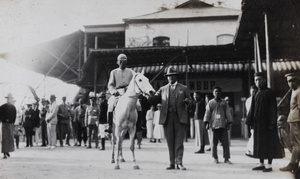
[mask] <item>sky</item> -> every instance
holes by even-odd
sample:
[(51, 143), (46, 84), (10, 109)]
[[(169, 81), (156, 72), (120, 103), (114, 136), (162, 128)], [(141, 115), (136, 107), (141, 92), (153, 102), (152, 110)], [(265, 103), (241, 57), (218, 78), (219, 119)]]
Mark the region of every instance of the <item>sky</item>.
[[(84, 30), (83, 25), (89, 25), (106, 24), (123, 23), (122, 19), (157, 12), (160, 7), (174, 8), (176, 6), (188, 0), (25, 0), (0, 0), (0, 53), (8, 52), (12, 52), (23, 48), (28, 47), (60, 37), (76, 31), (80, 29)], [(14, 89), (21, 89), (20, 84), (27, 84), (36, 89), (39, 97), (48, 97), (52, 94), (57, 94), (59, 101), (62, 96), (67, 96), (67, 100), (72, 101), (79, 88), (74, 85), (69, 85), (59, 80), (44, 76), (9, 63), (0, 58), (0, 100), (1, 105), (5, 98), (1, 97), (7, 93), (13, 91), (18, 98), (17, 102), (19, 106), (23, 100), (23, 103), (32, 101), (32, 97), (26, 88), (21, 90)], [(241, 9), (241, 0), (202, 0), (211, 4), (217, 4), (217, 1), (221, 1), (223, 7), (237, 9)], [(2, 83), (10, 80), (13, 84), (10, 85)], [(24, 100), (24, 93), (29, 97)]]

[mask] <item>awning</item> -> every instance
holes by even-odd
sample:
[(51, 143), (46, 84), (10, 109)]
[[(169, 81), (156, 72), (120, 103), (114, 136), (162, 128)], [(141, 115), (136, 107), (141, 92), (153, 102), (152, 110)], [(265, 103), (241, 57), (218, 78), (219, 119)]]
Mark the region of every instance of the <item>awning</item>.
[(264, 23), (264, 14), (267, 13), (268, 32), (269, 44), (271, 59), (286, 59), (299, 60), (300, 58), (300, 12), (300, 1), (294, 0), (242, 0), (242, 13), (239, 18), (239, 22), (236, 33), (234, 43), (237, 50), (248, 50), (253, 52), (253, 42), (254, 34), (258, 32), (259, 43), (261, 50), (261, 55), (262, 59), (265, 59), (266, 52), (265, 49), (266, 44)]

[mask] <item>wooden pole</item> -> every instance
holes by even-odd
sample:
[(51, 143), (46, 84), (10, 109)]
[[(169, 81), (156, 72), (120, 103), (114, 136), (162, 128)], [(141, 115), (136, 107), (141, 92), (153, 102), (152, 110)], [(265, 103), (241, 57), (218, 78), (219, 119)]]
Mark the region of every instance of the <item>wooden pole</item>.
[(87, 33), (84, 33), (84, 62), (86, 62), (87, 58)]
[(188, 56), (187, 55), (185, 56), (186, 62), (186, 69), (185, 72), (186, 70), (185, 76), (186, 86), (188, 86)]
[(272, 64), (270, 60), (269, 44), (268, 29), (268, 23), (267, 14), (268, 13), (264, 12), (265, 26), (265, 33), (266, 49), (266, 56), (267, 72), (267, 83), (269, 88), (272, 88)]
[[(98, 62), (97, 58), (94, 58), (95, 63), (94, 78), (94, 94), (96, 98), (97, 88), (97, 81), (98, 67)], [(95, 36), (95, 49), (98, 49), (98, 36)]]
[(262, 64), (260, 54), (259, 42), (258, 38), (258, 34), (256, 33), (255, 37), (256, 35), (256, 52), (257, 56), (258, 68), (258, 72), (262, 72)]

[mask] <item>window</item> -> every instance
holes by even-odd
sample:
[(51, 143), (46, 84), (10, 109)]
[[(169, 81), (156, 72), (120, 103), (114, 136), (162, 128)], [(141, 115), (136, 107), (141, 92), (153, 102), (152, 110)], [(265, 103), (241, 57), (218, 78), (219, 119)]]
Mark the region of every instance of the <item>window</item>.
[(165, 36), (159, 36), (154, 38), (153, 39), (153, 46), (156, 47), (170, 46), (170, 38)]

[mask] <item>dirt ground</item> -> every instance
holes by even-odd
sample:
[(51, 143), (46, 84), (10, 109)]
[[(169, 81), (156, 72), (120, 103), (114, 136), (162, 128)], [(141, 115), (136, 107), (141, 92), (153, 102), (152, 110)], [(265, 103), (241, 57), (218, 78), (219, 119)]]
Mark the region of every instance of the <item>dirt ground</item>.
[(36, 178), (51, 179), (61, 179), (70, 178), (75, 179), (83, 178), (87, 179), (92, 178), (106, 179), (113, 178), (128, 178), (132, 179), (139, 178), (148, 178), (165, 179), (170, 178), (175, 179), (192, 178), (209, 179), (213, 178), (232, 179), (243, 179), (247, 178), (258, 179), (272, 179), (277, 178), (284, 179), (293, 178), (292, 174), (288, 172), (282, 172), (278, 169), (288, 164), (291, 155), (286, 149), (286, 158), (282, 159), (277, 159), (273, 161), (273, 171), (268, 173), (264, 173), (260, 171), (253, 171), (250, 169), (257, 164), (259, 160), (244, 156), (247, 141), (242, 139), (233, 139), (230, 147), (231, 153), (231, 159), (232, 165), (224, 164), (222, 157), (222, 146), (218, 147), (218, 151), (220, 164), (214, 164), (210, 151), (203, 154), (193, 154), (198, 150), (193, 139), (189, 139), (185, 144), (184, 158), (183, 159), (184, 165), (187, 169), (186, 171), (176, 170), (168, 170), (164, 169), (169, 165), (167, 146), (164, 140), (160, 143), (149, 143), (147, 139), (143, 139), (141, 149), (136, 149), (136, 157), (140, 170), (134, 170), (132, 166), (132, 157), (129, 148), (129, 140), (127, 139), (123, 143), (124, 148), (123, 152), (126, 163), (120, 163), (120, 170), (114, 170), (114, 164), (110, 164), (111, 158), (111, 148), (110, 143), (106, 140), (106, 151), (100, 151), (94, 148), (90, 149), (79, 147), (68, 146), (51, 149), (36, 146), (31, 148), (24, 148), (25, 142), (20, 142), (20, 148), (11, 153), (11, 157), (7, 159), (0, 158), (0, 179), (32, 179)]

